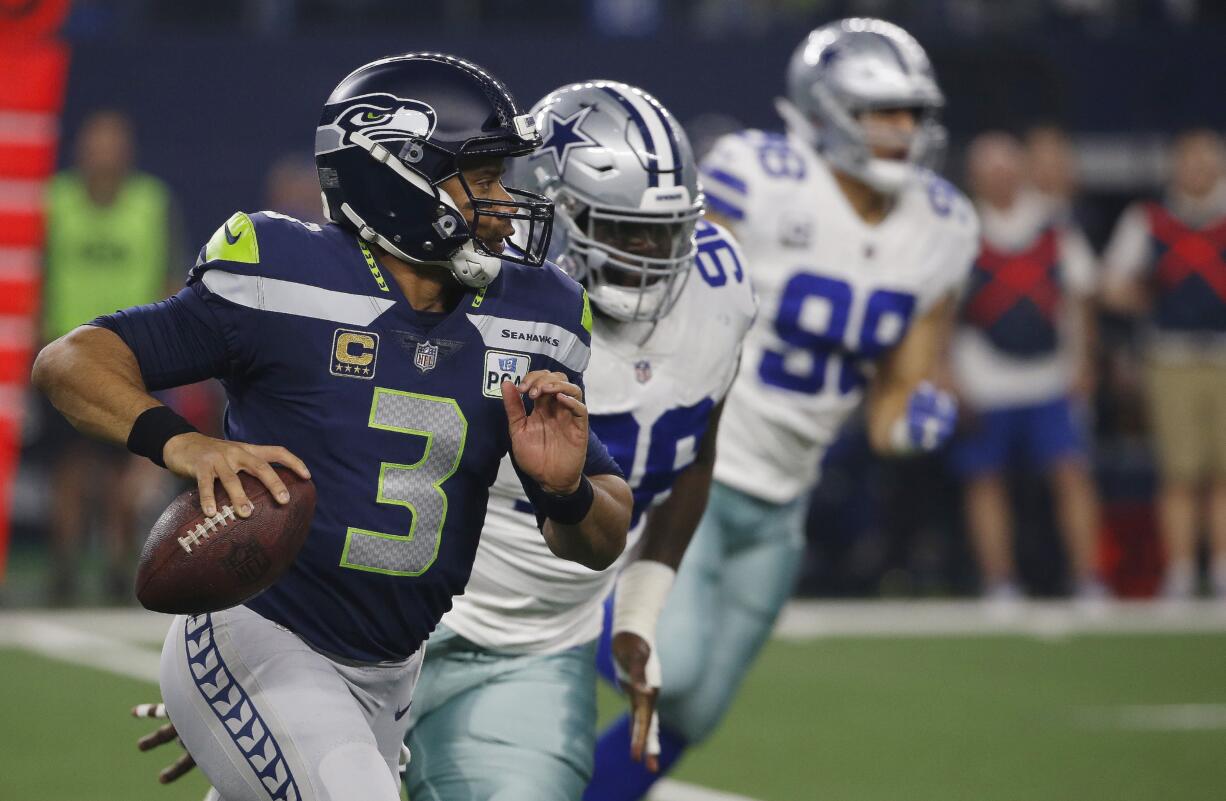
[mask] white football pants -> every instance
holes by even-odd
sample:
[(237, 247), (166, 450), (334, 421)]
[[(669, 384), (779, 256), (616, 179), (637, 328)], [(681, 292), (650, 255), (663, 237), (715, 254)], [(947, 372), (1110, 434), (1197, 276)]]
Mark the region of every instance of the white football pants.
[(400, 801), (398, 762), (409, 719), (408, 710), (425, 646), (404, 662), (368, 664), (342, 662), (313, 650), (293, 633), (241, 606), (210, 614), (176, 618), (165, 641), (161, 660), (160, 683), (166, 710), (184, 745), (224, 801)]

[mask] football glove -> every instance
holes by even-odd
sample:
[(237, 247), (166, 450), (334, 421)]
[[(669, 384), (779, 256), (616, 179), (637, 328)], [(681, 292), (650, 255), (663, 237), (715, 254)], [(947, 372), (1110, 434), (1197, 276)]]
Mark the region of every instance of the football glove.
[(919, 384), (909, 397), (905, 413), (895, 421), (891, 434), (892, 445), (897, 453), (931, 452), (942, 446), (953, 432), (957, 417), (957, 402), (950, 394), (939, 389), (930, 382), (925, 381)]

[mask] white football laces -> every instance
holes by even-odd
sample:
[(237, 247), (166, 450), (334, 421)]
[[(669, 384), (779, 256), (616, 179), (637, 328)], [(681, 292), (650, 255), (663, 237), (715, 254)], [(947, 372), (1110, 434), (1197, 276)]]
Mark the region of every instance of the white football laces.
[(178, 543), (187, 553), (191, 555), (193, 546), (198, 546), (203, 542), (219, 527), (227, 527), (231, 521), (237, 520), (234, 508), (229, 505), (224, 505), (219, 512), (211, 517), (207, 517), (184, 535), (178, 538)]

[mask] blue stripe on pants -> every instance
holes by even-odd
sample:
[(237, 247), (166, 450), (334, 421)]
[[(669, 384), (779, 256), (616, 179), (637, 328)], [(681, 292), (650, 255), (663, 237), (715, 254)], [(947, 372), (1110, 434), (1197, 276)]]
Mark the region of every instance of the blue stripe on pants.
[(248, 695), (229, 670), (215, 642), (211, 615), (187, 617), (185, 624), (185, 648), (189, 671), (195, 685), (267, 791), (272, 801), (298, 801), (301, 793), (277, 742)]

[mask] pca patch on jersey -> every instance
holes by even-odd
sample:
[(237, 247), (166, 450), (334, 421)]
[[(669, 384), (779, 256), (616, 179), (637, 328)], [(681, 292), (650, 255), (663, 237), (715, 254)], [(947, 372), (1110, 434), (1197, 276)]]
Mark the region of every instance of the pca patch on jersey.
[(483, 392), (487, 397), (501, 398), (501, 386), (504, 381), (510, 381), (518, 387), (530, 369), (531, 357), (526, 354), (495, 350), (487, 350), (485, 356), (485, 366), (483, 378)]

